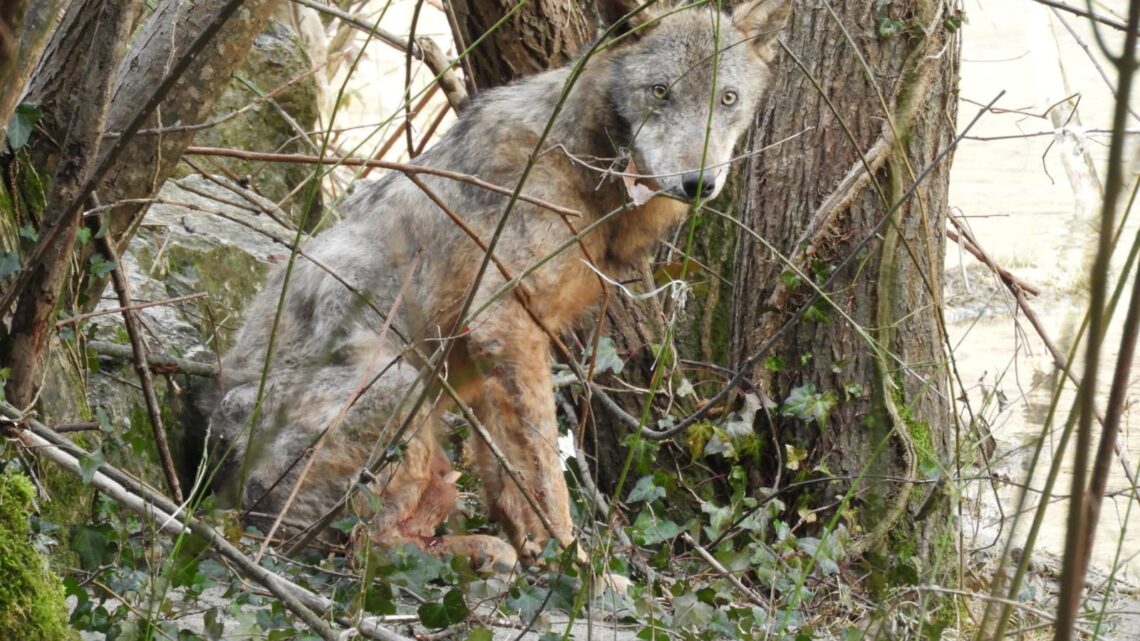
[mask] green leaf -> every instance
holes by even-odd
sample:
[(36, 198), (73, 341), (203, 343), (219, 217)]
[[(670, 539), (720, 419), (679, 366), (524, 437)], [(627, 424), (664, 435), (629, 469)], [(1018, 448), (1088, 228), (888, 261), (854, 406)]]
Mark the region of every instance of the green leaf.
[(665, 489), (655, 484), (652, 476), (645, 476), (640, 478), (630, 494), (627, 502), (634, 503), (644, 501), (652, 501), (666, 496)]
[(16, 252), (0, 252), (0, 278), (6, 277), (11, 274), (18, 272), (21, 268), (20, 258)]
[(223, 638), (225, 620), (220, 614), (217, 607), (208, 609), (204, 616), (204, 630), (211, 641), (218, 641)]
[(100, 254), (93, 254), (90, 258), (88, 268), (91, 274), (98, 278), (102, 278), (112, 271), (116, 269), (117, 265), (113, 262), (108, 261)]
[(461, 622), (466, 619), (469, 613), (461, 590), (456, 588), (449, 591), (444, 597), (442, 603), (426, 603), (420, 606), (418, 612), (421, 622), (430, 629), (442, 629)]
[(675, 522), (658, 517), (653, 510), (648, 508), (641, 511), (632, 527), (635, 542), (641, 545), (654, 545), (663, 541), (672, 539), (680, 534), (681, 529)]
[(596, 373), (611, 372), (618, 375), (622, 370), (624, 366), (624, 361), (619, 357), (615, 344), (610, 336), (604, 336), (599, 339), (595, 368)]
[(819, 392), (813, 383), (808, 382), (792, 390), (783, 405), (782, 412), (785, 416), (792, 416), (801, 420), (809, 422), (815, 421), (822, 428), (826, 426), (830, 411), (835, 407), (838, 399), (834, 391)]
[(84, 485), (89, 485), (99, 467), (105, 463), (104, 455), (101, 449), (96, 449), (91, 454), (81, 457), (79, 461), (81, 470), (81, 477)]
[(90, 228), (86, 227), (81, 227), (77, 232), (76, 241), (79, 246), (83, 246), (90, 242), (92, 236), (92, 232)]
[(38, 233), (36, 229), (30, 225), (26, 225), (18, 228), (18, 234), (20, 237), (28, 240), (34, 242), (38, 240)]
[(77, 554), (82, 568), (86, 570), (96, 570), (114, 556), (114, 550), (112, 542), (108, 534), (109, 527), (105, 525), (90, 526), (83, 524), (76, 524), (71, 540), (71, 547)]
[(474, 628), (469, 634), (466, 639), (466, 641), (492, 641), (493, 635), (489, 629), (483, 628)]
[(36, 124), (44, 114), (38, 106), (27, 103), (22, 103), (16, 107), (15, 112), (7, 127), (7, 141), (13, 151), (18, 150), (26, 145)]

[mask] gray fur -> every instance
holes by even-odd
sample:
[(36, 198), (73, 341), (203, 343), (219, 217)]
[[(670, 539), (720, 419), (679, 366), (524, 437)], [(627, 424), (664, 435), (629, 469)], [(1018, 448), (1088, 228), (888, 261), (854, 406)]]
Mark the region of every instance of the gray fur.
[[(557, 466), (548, 343), (516, 297), (508, 292), (465, 323), (460, 336), (448, 337), (485, 253), (403, 173), (392, 173), (363, 188), (342, 207), (345, 220), (311, 242), (306, 249), (386, 313), (404, 290), (384, 340), (380, 340), (384, 319), (317, 264), (299, 258), (290, 282), (252, 449), (247, 452), (248, 432), (283, 278), (280, 270), (250, 305), (234, 346), (223, 360), (223, 397), (212, 418), (213, 427), (249, 465), (243, 501), (248, 506), (284, 475), (284, 480), (257, 509), (279, 512), (303, 464), (303, 454), (340, 413), (355, 391), (376, 378), (327, 437), (288, 516), (297, 520), (315, 519), (333, 505), (357, 477), (355, 471), (386, 448), (424, 382), (417, 380), (425, 359), (447, 340), (457, 340), (446, 374), (455, 386), (474, 380), (467, 399), (518, 467), (559, 532), (536, 532), (528, 508), (507, 500), (517, 492), (484, 451), (480, 463), (491, 514), (503, 520), (514, 545), (528, 554), (551, 535), (566, 543), (571, 536), (565, 486)], [(572, 223), (579, 230), (615, 210), (622, 211), (582, 240), (600, 271), (615, 273), (637, 260), (684, 212), (662, 198), (688, 199), (681, 178), (704, 169), (717, 194), (724, 185), (734, 144), (748, 126), (766, 84), (771, 38), (744, 38), (781, 26), (792, 0), (758, 0), (730, 17), (707, 8), (682, 9), (652, 24), (663, 11), (643, 11), (631, 21), (633, 32), (589, 59), (543, 143), (535, 148), (572, 73), (567, 66), (482, 94), (438, 143), (414, 162), (514, 187), (532, 151), (539, 154), (523, 193), (582, 212)], [(512, 275), (520, 274), (566, 244), (570, 246), (523, 281), (531, 309), (553, 332), (565, 331), (602, 291), (564, 219), (549, 210), (519, 201), (512, 211), (495, 252)], [(438, 450), (433, 434), (434, 417), (448, 405), (429, 403), (412, 422), (405, 459), (381, 475), (374, 488), (381, 500), (371, 528), (381, 540), (397, 530), (408, 536), (407, 518), (435, 478), (423, 468)], [(508, 198), (465, 183), (422, 174), (421, 179), (485, 241), (491, 240)], [(632, 159), (642, 176), (640, 182), (663, 193), (644, 207), (632, 206), (619, 175)], [(482, 307), (507, 281), (493, 264), (478, 285), (473, 310)], [(717, 31), (721, 45), (713, 83), (713, 43)], [(654, 97), (655, 84), (668, 87), (665, 99)], [(735, 104), (721, 104), (726, 91), (736, 92)], [(513, 410), (495, 402), (509, 397)]]

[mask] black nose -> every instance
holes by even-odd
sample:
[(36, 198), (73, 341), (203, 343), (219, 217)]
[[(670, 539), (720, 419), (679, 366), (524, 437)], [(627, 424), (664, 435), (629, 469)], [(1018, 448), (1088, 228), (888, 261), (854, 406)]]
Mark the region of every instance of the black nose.
[(715, 180), (710, 176), (694, 172), (683, 175), (682, 180), (682, 186), (685, 193), (689, 198), (694, 199), (698, 197), (705, 198), (711, 195), (715, 187)]

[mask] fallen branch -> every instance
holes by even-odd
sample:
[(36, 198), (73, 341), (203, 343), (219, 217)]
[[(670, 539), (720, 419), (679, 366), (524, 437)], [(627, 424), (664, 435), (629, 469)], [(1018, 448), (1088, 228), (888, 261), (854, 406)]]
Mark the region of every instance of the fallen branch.
[[(180, 535), (191, 532), (207, 540), (213, 552), (234, 565), (241, 576), (260, 585), (271, 593), (326, 641), (338, 641), (343, 637), (320, 617), (334, 613), (336, 605), (332, 600), (319, 595), (257, 565), (242, 552), (227, 541), (217, 530), (186, 512), (163, 496), (112, 466), (103, 463), (96, 471), (90, 484), (111, 499), (151, 521), (156, 527), (173, 535)], [(0, 401), (0, 425), (10, 437), (14, 438), (31, 451), (77, 475), (81, 474), (80, 458), (89, 454), (36, 420), (26, 416), (7, 403)], [(412, 640), (383, 628), (370, 617), (354, 623), (342, 616), (336, 616), (337, 621), (358, 631), (365, 636), (382, 641), (410, 641)]]
[[(157, 374), (172, 374), (181, 373), (198, 376), (213, 377), (217, 375), (219, 369), (212, 364), (177, 358), (162, 354), (148, 353), (145, 357), (151, 371)], [(96, 354), (122, 359), (129, 359), (134, 355), (130, 346), (103, 341), (90, 341), (85, 345)]]

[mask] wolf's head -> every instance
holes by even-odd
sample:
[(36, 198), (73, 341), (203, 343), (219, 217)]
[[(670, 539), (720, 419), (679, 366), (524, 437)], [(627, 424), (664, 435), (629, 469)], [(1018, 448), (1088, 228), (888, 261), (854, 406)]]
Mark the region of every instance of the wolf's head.
[(739, 6), (730, 16), (708, 5), (667, 8), (660, 4), (640, 7), (637, 0), (601, 0), (598, 7), (619, 35), (609, 98), (630, 131), (629, 147), (638, 173), (651, 179), (664, 194), (684, 200), (715, 197), (725, 184), (734, 144), (746, 130), (768, 82), (768, 67), (773, 57), (777, 34), (788, 16), (793, 0), (752, 0)]

